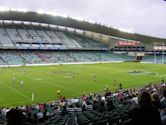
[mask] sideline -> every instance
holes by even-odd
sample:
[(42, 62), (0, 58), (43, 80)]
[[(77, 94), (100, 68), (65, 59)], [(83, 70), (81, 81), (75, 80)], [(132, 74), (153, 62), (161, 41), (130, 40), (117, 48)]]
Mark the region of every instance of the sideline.
[(18, 65), (0, 65), (0, 67), (15, 67), (28, 66), (42, 66), (55, 65), (65, 65), (78, 64), (94, 64), (107, 63), (121, 63), (125, 61), (98, 61), (96, 62), (80, 62), (66, 63), (51, 63), (43, 64), (45, 63), (39, 64), (30, 64), (20, 65), (22, 64)]

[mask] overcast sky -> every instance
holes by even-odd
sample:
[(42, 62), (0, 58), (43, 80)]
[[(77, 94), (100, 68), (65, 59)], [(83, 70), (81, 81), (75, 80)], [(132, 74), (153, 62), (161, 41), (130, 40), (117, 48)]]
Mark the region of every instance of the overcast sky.
[(48, 12), (54, 12), (65, 15), (73, 17), (77, 17), (92, 21), (103, 24), (118, 28), (124, 29), (137, 33), (145, 34), (147, 35), (166, 38), (166, 2), (163, 0), (0, 0), (0, 6), (3, 7), (19, 9), (25, 8), (29, 10), (36, 11), (40, 10)]

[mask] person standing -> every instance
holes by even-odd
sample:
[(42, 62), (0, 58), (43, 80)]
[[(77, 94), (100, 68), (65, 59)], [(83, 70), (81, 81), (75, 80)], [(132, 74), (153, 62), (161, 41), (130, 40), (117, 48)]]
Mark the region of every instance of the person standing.
[(61, 93), (60, 89), (57, 89), (57, 95), (61, 95)]
[(120, 83), (119, 86), (119, 90), (120, 90), (124, 89), (122, 87), (122, 83)]
[(24, 80), (20, 80), (20, 88), (23, 87), (24, 82), (22, 81)]
[(14, 73), (12, 77), (13, 84), (15, 84), (16, 78)]
[(97, 80), (97, 77), (95, 73), (93, 78), (94, 82), (98, 81)]

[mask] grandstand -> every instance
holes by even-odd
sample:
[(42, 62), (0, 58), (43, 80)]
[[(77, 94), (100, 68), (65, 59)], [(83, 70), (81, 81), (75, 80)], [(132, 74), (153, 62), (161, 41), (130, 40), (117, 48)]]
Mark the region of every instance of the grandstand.
[[(0, 12), (0, 46), (1, 50), (0, 57), (0, 65), (18, 65), (29, 64), (62, 63), (85, 62), (120, 61), (140, 61), (154, 63), (165, 63), (165, 59), (161, 50), (158, 53), (154, 53), (158, 50), (154, 50), (155, 47), (160, 47), (165, 45), (165, 39), (150, 37), (137, 34), (132, 34), (124, 33), (115, 29), (103, 26), (96, 24), (91, 24), (87, 22), (80, 22), (76, 20), (69, 18), (55, 17), (50, 15), (44, 14), (38, 14), (34, 12), (28, 12), (26, 13), (11, 11), (7, 12)], [(136, 58), (140, 53), (142, 54), (142, 58)], [(153, 55), (157, 56), (156, 62)], [(96, 29), (91, 28), (96, 26)], [(157, 55), (160, 52), (159, 56)]]
[[(164, 97), (161, 93), (166, 87), (164, 65), (158, 65), (133, 63), (134, 62), (164, 64), (166, 63), (166, 57), (165, 53), (166, 47), (166, 39), (157, 38), (138, 34), (125, 33), (113, 28), (97, 24), (92, 24), (88, 22), (75, 20), (71, 18), (65, 18), (58, 16), (54, 16), (47, 14), (39, 14), (35, 12), (22, 12), (9, 10), (11, 11), (0, 12), (0, 67), (10, 67), (8, 68), (0, 68), (0, 72), (2, 80), (0, 90), (4, 91), (0, 95), (6, 101), (0, 101), (0, 106), (8, 107), (13, 106), (18, 106), (13, 112), (17, 112), (18, 110), (26, 116), (27, 125), (54, 125), (125, 125), (124, 122), (131, 119), (131, 117), (127, 112), (138, 104), (135, 100), (144, 89), (151, 93), (158, 93), (160, 98)], [(6, 113), (10, 110), (7, 108), (0, 108), (0, 124), (5, 124), (7, 121)], [(57, 92), (57, 101), (50, 101), (55, 99), (55, 89), (61, 89), (71, 99), (67, 99), (59, 95), (60, 92)], [(82, 64), (105, 63), (111, 63), (112, 64), (94, 65), (76, 65), (64, 65), (67, 67), (60, 67), (64, 64)], [(23, 67), (26, 66), (53, 65), (59, 65), (59, 67)], [(104, 87), (104, 93), (94, 94), (103, 88), (100, 87)], [(125, 90), (122, 89), (121, 81), (127, 84), (124, 86)], [(25, 82), (25, 86), (20, 84), (23, 79)], [(12, 90), (4, 96), (3, 93), (9, 90)], [(130, 62), (128, 63), (115, 63), (117, 62)], [(106, 86), (112, 86), (111, 90)], [(26, 106), (20, 106), (20, 105), (30, 104)], [(6, 99), (7, 95), (11, 100)], [(77, 97), (83, 93), (82, 97)], [(15, 66), (20, 66), (19, 68), (15, 68)], [(123, 80), (119, 78), (123, 76)], [(12, 94), (14, 98), (10, 97)], [(90, 91), (94, 92), (89, 94)], [(148, 86), (142, 86), (146, 84)]]

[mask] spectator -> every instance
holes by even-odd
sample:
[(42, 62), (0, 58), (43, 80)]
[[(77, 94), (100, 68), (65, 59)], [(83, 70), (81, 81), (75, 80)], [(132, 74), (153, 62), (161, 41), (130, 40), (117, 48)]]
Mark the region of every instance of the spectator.
[(23, 116), (22, 112), (17, 109), (11, 109), (11, 110), (7, 112), (6, 116), (7, 120), (7, 125), (25, 125), (25, 121), (26, 119), (24, 115)]
[(47, 117), (48, 112), (46, 108), (43, 113), (43, 120), (46, 121), (48, 120), (48, 115)]
[(159, 110), (161, 108), (160, 104), (160, 100), (158, 94), (157, 93), (153, 93), (152, 96), (152, 103), (155, 108)]
[(29, 112), (27, 116), (27, 121), (26, 119), (27, 122), (32, 124), (33, 122), (32, 114)]
[(130, 116), (132, 120), (130, 121), (129, 125), (161, 125), (161, 122), (160, 115), (157, 109), (153, 107), (153, 106), (150, 94), (149, 93), (144, 91), (144, 92), (141, 93), (138, 98), (138, 107), (129, 112), (129, 116)]
[(62, 110), (62, 115), (64, 115), (68, 113), (65, 105), (64, 107), (63, 105)]
[(35, 113), (33, 117), (33, 124), (37, 124), (38, 122), (37, 113)]
[(107, 99), (107, 110), (109, 111), (113, 111), (111, 110), (115, 109), (114, 103), (113, 102), (110, 98), (108, 101)]
[(162, 108), (164, 108), (162, 109), (166, 108), (166, 89), (164, 89), (163, 92), (163, 96), (160, 101), (161, 107)]
[(42, 110), (38, 110), (37, 117), (38, 119), (42, 119), (43, 117), (43, 112), (40, 111)]
[(106, 111), (105, 102), (103, 101), (101, 101), (98, 111), (101, 112), (101, 113)]

